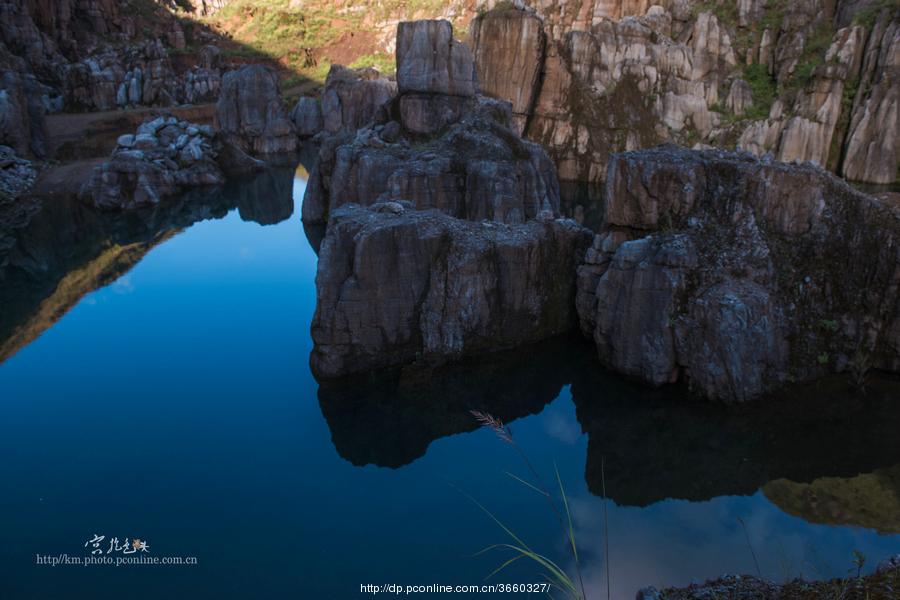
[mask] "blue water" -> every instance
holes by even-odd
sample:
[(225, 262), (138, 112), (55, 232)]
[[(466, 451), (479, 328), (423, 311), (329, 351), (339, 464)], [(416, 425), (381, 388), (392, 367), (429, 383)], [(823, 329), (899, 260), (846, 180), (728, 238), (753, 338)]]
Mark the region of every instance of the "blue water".
[[(639, 587), (684, 584), (731, 572), (755, 573), (754, 550), (762, 573), (773, 579), (846, 575), (855, 548), (868, 556), (867, 570), (886, 555), (900, 553), (900, 535), (848, 524), (828, 525), (786, 513), (757, 489), (768, 480), (740, 479), (741, 468), (718, 443), (708, 450), (680, 443), (680, 433), (660, 424), (658, 436), (638, 431), (665, 407), (643, 414), (642, 400), (609, 375), (579, 386), (607, 400), (590, 400), (568, 376), (524, 364), (529, 376), (550, 382), (516, 408), (514, 392), (507, 398), (464, 375), (455, 380), (466, 401), (418, 392), (367, 399), (368, 383), (336, 395), (320, 394), (308, 367), (316, 258), (299, 220), (304, 181), (302, 171), (293, 182), (293, 215), (270, 226), (242, 220), (236, 207), (220, 218), (199, 221), (151, 248), (135, 266), (109, 284), (84, 294), (61, 318), (0, 364), (0, 599), (61, 598), (361, 598), (360, 584), (479, 584), (507, 555), (500, 551), (474, 556), (483, 547), (510, 540), (466, 495), (476, 499), (537, 550), (553, 557), (574, 574), (558, 524), (543, 498), (505, 474), (533, 478), (513, 447), (468, 420), (466, 409), (483, 392), (498, 412), (508, 410), (514, 437), (547, 485), (555, 479), (554, 463), (568, 493), (590, 598), (605, 597), (604, 556), (608, 541), (612, 598), (631, 598)], [(37, 565), (36, 555), (89, 556), (85, 543), (96, 534), (111, 538), (140, 538), (149, 544), (148, 556), (196, 556), (197, 565)], [(900, 457), (851, 456), (832, 473), (825, 465), (811, 476), (845, 476), (894, 465)], [(499, 583), (543, 582), (536, 566), (521, 561), (490, 580)], [(596, 458), (602, 455), (610, 500), (604, 502), (595, 488)], [(604, 428), (634, 429), (638, 445), (614, 444)], [(693, 471), (698, 456), (726, 456), (699, 475)], [(776, 461), (760, 468), (776, 478), (791, 470)], [(590, 413), (604, 401), (631, 408)], [(507, 373), (511, 382), (523, 377), (513, 359)], [(684, 473), (667, 485), (673, 465), (684, 465)], [(766, 462), (768, 454), (751, 452), (749, 460)], [(607, 393), (617, 385), (621, 400)]]

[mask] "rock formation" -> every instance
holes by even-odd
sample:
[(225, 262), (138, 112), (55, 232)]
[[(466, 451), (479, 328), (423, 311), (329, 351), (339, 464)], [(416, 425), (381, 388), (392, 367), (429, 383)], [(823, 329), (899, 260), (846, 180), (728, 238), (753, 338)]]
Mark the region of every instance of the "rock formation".
[(217, 155), (212, 128), (208, 126), (199, 126), (170, 117), (159, 117), (141, 125), (135, 135), (122, 135), (110, 160), (97, 167), (82, 191), (82, 196), (98, 208), (132, 209), (153, 206), (191, 187), (224, 184), (224, 175), (215, 160)]
[(306, 191), (303, 207), (304, 223), (329, 222), (321, 249), (317, 277), (317, 307), (312, 329), (315, 346), (310, 362), (317, 376), (328, 378), (421, 360), (439, 362), (537, 341), (569, 330), (574, 325), (574, 262), (590, 241), (590, 233), (573, 222), (559, 219), (559, 189), (552, 163), (537, 145), (521, 140), (511, 129), (510, 105), (478, 96), (472, 56), (464, 45), (453, 40), (450, 24), (444, 21), (401, 22), (398, 32), (398, 96), (380, 108), (373, 123), (355, 133), (327, 137)]
[(310, 360), (313, 371), (318, 377), (333, 377), (421, 360), (441, 361), (530, 343), (568, 331), (574, 326), (574, 296), (573, 275), (577, 258), (590, 241), (590, 233), (573, 222), (553, 219), (516, 226), (456, 219), (435, 210), (417, 211), (397, 202), (375, 204), (371, 209), (350, 205), (334, 210), (319, 256), (317, 279), (317, 306), (311, 330), (315, 346)]
[(577, 305), (583, 332), (594, 339), (601, 360), (619, 372), (654, 386), (683, 379), (700, 395), (713, 399), (744, 401), (792, 381), (808, 380), (832, 371), (863, 372), (870, 367), (896, 371), (900, 366), (900, 216), (897, 207), (860, 193), (818, 168), (763, 161), (747, 155), (664, 147), (614, 156), (610, 162), (606, 194), (607, 227), (595, 240), (579, 270)]
[[(425, 152), (401, 123), (402, 115), (393, 120), (388, 113), (378, 122), (354, 135), (328, 139), (321, 148), (319, 162), (312, 172), (303, 203), (303, 220), (309, 223), (324, 222), (332, 210), (348, 202), (366, 205), (381, 201), (410, 200), (420, 209), (436, 208), (456, 217), (472, 219), (487, 219), (508, 223), (521, 223), (545, 211), (557, 216), (559, 208), (559, 191), (552, 163), (537, 145), (520, 139), (510, 129), (509, 107), (491, 100), (473, 97), (470, 112), (429, 142)], [(402, 97), (392, 105), (394, 112), (403, 101)], [(444, 98), (436, 95), (436, 102), (442, 103)]]
[(321, 101), (322, 119), (322, 129), (329, 134), (355, 131), (369, 124), (374, 118), (378, 110), (396, 94), (397, 88), (396, 83), (380, 76), (379, 72), (370, 68), (354, 70), (333, 64), (328, 74)]
[(845, 0), (832, 4), (811, 0), (793, 4), (738, 3), (737, 10), (715, 9), (692, 2), (576, 2), (553, 2), (527, 2), (534, 8), (516, 8), (506, 5), (477, 16), (469, 29), (484, 94), (512, 101), (518, 125), (527, 137), (544, 145), (555, 161), (562, 179), (601, 181), (605, 176), (608, 157), (613, 152), (651, 146), (663, 141), (743, 148), (759, 155), (771, 153), (781, 160), (811, 161), (854, 180), (876, 183), (896, 182), (900, 153), (898, 136), (900, 41), (900, 12), (879, 4), (860, 12), (847, 9)]
[(269, 69), (261, 65), (249, 65), (228, 73), (223, 77), (221, 92), (216, 108), (216, 125), (224, 138), (246, 152), (259, 155), (295, 152), (298, 140), (294, 126), (284, 110), (277, 78)]

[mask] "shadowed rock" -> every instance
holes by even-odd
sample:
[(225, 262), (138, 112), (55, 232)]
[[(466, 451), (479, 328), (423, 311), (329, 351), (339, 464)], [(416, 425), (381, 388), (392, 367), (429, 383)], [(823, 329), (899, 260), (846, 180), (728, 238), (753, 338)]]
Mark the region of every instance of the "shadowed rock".
[(257, 155), (274, 154), (296, 151), (298, 140), (293, 124), (284, 111), (277, 76), (263, 65), (247, 65), (236, 71), (229, 72), (223, 77), (221, 93), (216, 108), (216, 124), (221, 134), (228, 140), (246, 152)]
[(619, 372), (654, 386), (684, 379), (695, 392), (710, 399), (746, 400), (792, 381), (810, 380), (830, 372), (864, 373), (867, 368), (900, 369), (900, 213), (889, 204), (860, 193), (820, 168), (762, 161), (748, 155), (713, 151), (690, 151), (670, 146), (612, 156), (605, 194), (607, 229), (596, 237), (579, 270), (578, 310), (583, 331), (595, 340), (601, 360)]
[(312, 371), (319, 377), (334, 377), (422, 360), (438, 362), (530, 343), (569, 331), (574, 325), (574, 264), (590, 240), (590, 233), (571, 221), (549, 220), (513, 226), (485, 222), (475, 223), (449, 217), (437, 211), (415, 211), (395, 201), (364, 208), (352, 205), (335, 210), (319, 255), (317, 278), (317, 306), (311, 329), (315, 345), (311, 358)]
[(376, 70), (369, 68), (353, 70), (334, 64), (329, 71), (321, 100), (323, 119), (321, 129), (330, 134), (353, 132), (371, 123), (380, 108), (396, 94), (397, 84), (381, 76)]
[(319, 152), (319, 160), (312, 172), (303, 203), (303, 220), (308, 223), (325, 222), (330, 212), (347, 203), (366, 205), (390, 200), (410, 200), (419, 209), (436, 208), (452, 216), (475, 220), (486, 219), (508, 223), (521, 223), (545, 211), (557, 216), (559, 209), (559, 188), (551, 161), (537, 145), (521, 139), (510, 130), (508, 105), (487, 99), (478, 99), (470, 113), (423, 147), (399, 132), (399, 125), (386, 115), (377, 123), (350, 136), (337, 136), (325, 140)]

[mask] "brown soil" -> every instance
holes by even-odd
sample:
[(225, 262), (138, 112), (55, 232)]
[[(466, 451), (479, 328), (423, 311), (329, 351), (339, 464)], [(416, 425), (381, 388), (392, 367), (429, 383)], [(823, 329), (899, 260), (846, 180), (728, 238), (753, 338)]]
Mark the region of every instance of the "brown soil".
[(371, 54), (377, 43), (377, 39), (374, 33), (370, 31), (361, 31), (357, 32), (347, 31), (342, 34), (338, 40), (327, 46), (314, 52), (318, 60), (326, 59), (333, 64), (349, 65), (361, 56)]

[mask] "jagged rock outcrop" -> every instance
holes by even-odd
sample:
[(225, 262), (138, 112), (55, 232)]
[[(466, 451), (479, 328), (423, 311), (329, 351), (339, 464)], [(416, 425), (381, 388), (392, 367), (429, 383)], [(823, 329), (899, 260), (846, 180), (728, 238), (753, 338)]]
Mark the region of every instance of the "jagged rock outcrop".
[(310, 360), (316, 376), (329, 378), (422, 360), (437, 363), (533, 342), (570, 330), (574, 325), (574, 263), (590, 242), (590, 232), (573, 221), (559, 220), (559, 188), (551, 161), (537, 145), (523, 140), (512, 131), (510, 104), (478, 96), (472, 58), (465, 45), (454, 40), (448, 22), (421, 21), (400, 24), (398, 36), (398, 96), (378, 110), (373, 123), (355, 133), (326, 137), (303, 200), (304, 223), (329, 222), (319, 254), (317, 278), (317, 307), (312, 327), (315, 346)]
[(184, 74), (184, 101), (192, 104), (215, 101), (218, 97), (221, 85), (223, 66), (221, 56), (221, 51), (216, 45), (205, 45), (198, 53), (198, 64)]
[(611, 152), (652, 146), (662, 141), (746, 149), (759, 155), (771, 153), (781, 160), (811, 161), (854, 180), (882, 183), (895, 182), (900, 152), (897, 134), (900, 15), (896, 8), (876, 6), (845, 10), (849, 0), (836, 3), (808, 0), (787, 5), (742, 1), (733, 12), (724, 8), (713, 11), (695, 2), (665, 1), (659, 3), (590, 1), (576, 4), (567, 1), (525, 3), (530, 6), (503, 6), (475, 17), (470, 28), (477, 67), (485, 94), (513, 102), (520, 130), (547, 149), (565, 180), (602, 181)]
[(550, 219), (517, 225), (464, 221), (434, 210), (414, 211), (409, 203), (377, 203), (370, 208), (350, 205), (335, 209), (319, 254), (317, 277), (317, 305), (311, 331), (315, 346), (310, 360), (317, 377), (333, 377), (421, 360), (442, 362), (453, 358), (526, 344), (570, 330), (575, 325), (573, 275), (577, 258), (590, 242), (590, 232), (571, 221)]
[(382, 105), (371, 125), (354, 133), (328, 138), (320, 149), (319, 160), (308, 184), (303, 205), (303, 220), (307, 223), (324, 223), (333, 209), (348, 203), (365, 205), (392, 200), (409, 200), (419, 209), (436, 208), (451, 216), (473, 220), (486, 219), (506, 223), (523, 223), (545, 211), (552, 216), (559, 216), (559, 187), (551, 161), (538, 145), (522, 140), (512, 131), (510, 105), (475, 95), (477, 83), (471, 56), (465, 45), (452, 40), (452, 30), (448, 22), (420, 21), (400, 24), (398, 36), (398, 96)]
[(426, 152), (401, 130), (399, 122), (384, 116), (382, 122), (361, 130), (355, 136), (328, 140), (320, 150), (319, 161), (312, 173), (303, 202), (303, 220), (308, 223), (325, 222), (332, 210), (349, 203), (366, 205), (391, 200), (411, 200), (418, 209), (436, 208), (454, 217), (476, 220), (486, 219), (506, 223), (522, 223), (545, 212), (556, 217), (559, 211), (559, 188), (551, 161), (540, 147), (517, 137), (510, 129), (510, 115), (508, 106), (486, 99), (473, 100), (472, 111), (428, 144)]
[(876, 23), (869, 38), (859, 81), (859, 92), (855, 95), (841, 171), (847, 179), (883, 184), (897, 181), (900, 162), (900, 72), (900, 17), (889, 21), (883, 16)]
[(655, 386), (684, 379), (699, 395), (714, 399), (743, 401), (788, 383), (810, 379), (831, 371), (864, 371), (869, 368), (900, 369), (900, 212), (898, 208), (858, 192), (819, 168), (761, 161), (746, 154), (687, 150), (669, 146), (614, 156), (610, 163), (606, 194), (607, 229), (596, 237), (579, 271), (577, 304), (582, 330), (596, 342), (600, 359), (619, 372)]
[[(369, 68), (361, 69), (349, 69), (340, 65), (333, 65), (329, 70), (321, 101), (321, 112), (319, 129), (329, 134), (352, 132), (369, 124), (375, 116), (378, 110), (396, 94), (397, 84), (381, 76), (377, 70)], [(313, 131), (307, 135), (316, 134), (310, 122), (315, 120), (315, 108), (309, 103), (301, 104), (305, 99), (301, 99), (294, 112), (303, 107), (303, 123), (306, 131)]]
[(216, 124), (223, 137), (246, 152), (263, 155), (296, 151), (298, 139), (293, 124), (284, 111), (277, 77), (267, 68), (261, 65), (247, 65), (238, 70), (229, 72), (223, 77), (221, 92), (216, 108)]
[(141, 124), (135, 135), (123, 135), (109, 160), (96, 168), (82, 191), (82, 197), (98, 208), (128, 210), (156, 205), (190, 187), (218, 185), (224, 183), (225, 177), (215, 160), (217, 155), (213, 132), (210, 126), (199, 126), (171, 117), (159, 117)]

